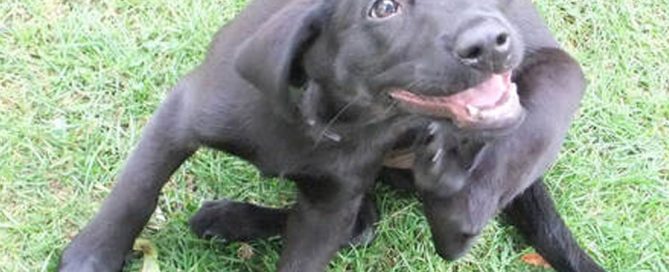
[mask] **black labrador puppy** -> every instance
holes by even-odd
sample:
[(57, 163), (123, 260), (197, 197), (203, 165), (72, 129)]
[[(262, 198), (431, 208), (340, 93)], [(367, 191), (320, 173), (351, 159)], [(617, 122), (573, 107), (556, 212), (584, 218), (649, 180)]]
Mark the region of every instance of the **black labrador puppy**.
[[(529, 0), (255, 0), (235, 19), (217, 32), (205, 61), (174, 87), (143, 132), (143, 136), (119, 177), (118, 182), (92, 221), (82, 230), (62, 254), (60, 271), (117, 271), (122, 267), (124, 257), (154, 210), (162, 186), (181, 163), (203, 146), (227, 151), (255, 164), (266, 176), (281, 176), (298, 183), (298, 201), (291, 210), (271, 209), (229, 201), (207, 202), (191, 221), (191, 228), (200, 236), (220, 236), (229, 240), (246, 240), (282, 233), (284, 240), (278, 271), (323, 271), (334, 253), (347, 242), (367, 242), (376, 216), (374, 205), (366, 196), (380, 174), (397, 184), (415, 186), (422, 198), (439, 255), (451, 260), (463, 254), (489, 219), (501, 209), (539, 251), (559, 271), (602, 271), (579, 247), (557, 213), (539, 178), (555, 157), (582, 96), (584, 81), (579, 65), (561, 50)], [(387, 157), (400, 149), (415, 157), (404, 164), (411, 169), (390, 169)]]

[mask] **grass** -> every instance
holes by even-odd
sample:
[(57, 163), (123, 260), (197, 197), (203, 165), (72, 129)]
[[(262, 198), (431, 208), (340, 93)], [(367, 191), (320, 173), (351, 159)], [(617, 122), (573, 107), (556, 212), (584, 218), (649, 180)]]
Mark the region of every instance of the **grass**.
[[(0, 271), (53, 271), (62, 248), (91, 217), (111, 187), (125, 157), (137, 141), (140, 130), (172, 84), (200, 61), (215, 30), (244, 6), (244, 0), (200, 0), (178, 1), (156, 0), (0, 0), (0, 208)], [(561, 155), (547, 180), (562, 214), (582, 245), (610, 271), (669, 271), (669, 38), (669, 0), (640, 0), (538, 1), (537, 5), (560, 41), (584, 66), (590, 85), (579, 117), (575, 123)], [(221, 153), (203, 150), (183, 166), (164, 190), (157, 213), (142, 236), (155, 242), (162, 271), (272, 271), (281, 245), (277, 240), (251, 243), (255, 255), (248, 259), (237, 253), (242, 244), (223, 245), (196, 239), (188, 230), (186, 221), (203, 200), (224, 197), (276, 206), (288, 205), (293, 197), (290, 183), (263, 180), (248, 164)], [(542, 271), (523, 264), (518, 257), (533, 250), (518, 240), (513, 228), (493, 222), (472, 252), (455, 263), (444, 262), (433, 252), (428, 227), (415, 199), (380, 188), (379, 197), (382, 214), (377, 241), (370, 247), (343, 250), (332, 263), (331, 271)], [(137, 271), (139, 262), (135, 261), (126, 270)]]

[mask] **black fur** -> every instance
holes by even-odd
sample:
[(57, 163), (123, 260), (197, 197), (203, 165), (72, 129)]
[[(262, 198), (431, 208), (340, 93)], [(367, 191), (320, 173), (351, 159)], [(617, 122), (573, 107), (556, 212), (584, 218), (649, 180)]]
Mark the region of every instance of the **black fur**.
[[(228, 240), (249, 240), (282, 233), (284, 246), (278, 266), (278, 271), (323, 271), (336, 251), (347, 242), (369, 243), (377, 213), (369, 194), (377, 176), (405, 177), (394, 183), (419, 190), (439, 254), (450, 260), (463, 254), (488, 220), (541, 176), (555, 157), (585, 87), (580, 67), (558, 46), (529, 0), (426, 0), (422, 1), (400, 0), (401, 12), (391, 19), (369, 19), (369, 8), (375, 1), (335, 0), (255, 0), (236, 18), (217, 32), (205, 61), (175, 86), (153, 117), (102, 209), (62, 253), (60, 271), (118, 271), (124, 258), (155, 207), (160, 190), (177, 167), (200, 147), (211, 147), (232, 153), (254, 164), (264, 175), (285, 177), (298, 183), (298, 203), (290, 209), (271, 209), (227, 201), (207, 203), (189, 222), (198, 236), (219, 236)], [(406, 88), (423, 95), (449, 95), (479, 84), (501, 69), (512, 69), (526, 117), (504, 125), (463, 127), (448, 120), (415, 114), (397, 106), (388, 96), (389, 88)], [(597, 265), (578, 247), (554, 209), (544, 187), (537, 185), (506, 208), (508, 214), (547, 259), (562, 271), (600, 271)], [(481, 19), (508, 32), (508, 62), (499, 64), (500, 55), (481, 56), (484, 65), (471, 65), (453, 53)], [(411, 148), (417, 155), (415, 170), (416, 182), (405, 172), (383, 168), (384, 156), (396, 148)], [(455, 150), (440, 160), (430, 160), (441, 147)], [(425, 135), (429, 123), (440, 123), (440, 128), (433, 136)], [(546, 245), (560, 240), (566, 246)], [(540, 222), (527, 226), (523, 220)]]

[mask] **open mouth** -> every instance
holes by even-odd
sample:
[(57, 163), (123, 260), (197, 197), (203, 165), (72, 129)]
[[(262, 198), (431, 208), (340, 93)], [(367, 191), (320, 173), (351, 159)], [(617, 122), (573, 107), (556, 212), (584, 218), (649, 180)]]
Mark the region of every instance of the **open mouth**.
[(473, 129), (492, 129), (505, 128), (518, 122), (523, 117), (523, 110), (518, 97), (516, 84), (511, 81), (511, 71), (500, 74), (495, 74), (485, 81), (466, 90), (447, 96), (430, 96), (417, 94), (405, 89), (397, 89), (390, 92), (390, 96), (401, 103), (404, 108), (415, 113), (434, 117), (451, 119), (459, 127)]

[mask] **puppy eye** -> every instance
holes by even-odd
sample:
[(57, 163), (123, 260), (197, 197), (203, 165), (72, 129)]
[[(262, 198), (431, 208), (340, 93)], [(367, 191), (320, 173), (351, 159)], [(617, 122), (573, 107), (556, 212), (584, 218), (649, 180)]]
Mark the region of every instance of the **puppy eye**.
[(391, 17), (399, 12), (400, 5), (396, 1), (390, 0), (377, 0), (373, 5), (370, 11), (369, 16), (373, 18), (380, 19)]

